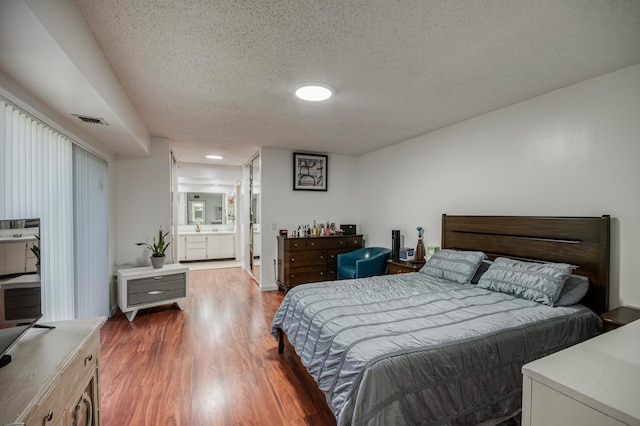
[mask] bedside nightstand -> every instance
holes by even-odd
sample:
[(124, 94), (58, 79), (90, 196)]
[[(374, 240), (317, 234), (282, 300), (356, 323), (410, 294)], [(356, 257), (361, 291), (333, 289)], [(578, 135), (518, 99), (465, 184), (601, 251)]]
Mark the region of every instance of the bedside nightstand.
[(161, 268), (153, 268), (149, 266), (136, 268), (122, 269), (118, 270), (118, 305), (129, 321), (133, 321), (139, 310), (146, 308), (172, 303), (176, 303), (181, 310), (183, 310), (183, 303), (188, 297), (188, 283), (189, 267), (179, 263), (165, 265)]
[(388, 259), (388, 274), (399, 274), (404, 273), (417, 272), (421, 269), (425, 262), (416, 262), (400, 260), (396, 260)]
[(605, 332), (610, 331), (639, 319), (640, 319), (640, 309), (636, 308), (623, 306), (601, 314), (601, 317), (603, 321), (603, 331)]

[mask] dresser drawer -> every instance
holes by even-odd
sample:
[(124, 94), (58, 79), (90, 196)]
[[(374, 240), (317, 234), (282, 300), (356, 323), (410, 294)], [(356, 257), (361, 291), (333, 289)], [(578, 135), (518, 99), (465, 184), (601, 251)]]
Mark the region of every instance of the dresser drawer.
[(186, 296), (186, 278), (184, 273), (179, 274), (161, 275), (157, 276), (130, 280), (128, 286), (129, 302), (129, 306), (133, 306), (150, 303), (162, 300), (169, 300)]
[(406, 273), (415, 272), (415, 270), (402, 266), (389, 264), (388, 267), (388, 274), (401, 274)]
[(307, 250), (327, 249), (339, 247), (342, 247), (344, 244), (343, 238), (339, 237), (317, 237), (313, 238), (307, 238)]
[(201, 235), (197, 236), (187, 236), (186, 239), (186, 244), (188, 248), (199, 248), (206, 247), (207, 241), (207, 236)]
[(35, 408), (33, 412), (28, 415), (27, 420), (24, 424), (28, 426), (52, 425), (53, 426), (63, 425), (67, 395), (63, 392), (54, 392)]
[(307, 250), (324, 249), (347, 249), (352, 250), (355, 248), (360, 248), (362, 245), (362, 236), (346, 237), (335, 237), (319, 237), (307, 239)]
[(363, 238), (360, 234), (359, 236), (356, 236), (344, 237), (346, 241), (346, 246), (351, 249), (361, 248), (363, 245)]
[(344, 249), (339, 249), (329, 250), (328, 253), (328, 264), (331, 265), (337, 265), (337, 258), (339, 254), (346, 253), (353, 251), (353, 249), (347, 248), (342, 248)]
[(306, 283), (330, 280), (326, 269), (322, 268), (312, 267), (314, 268), (293, 268), (286, 272), (284, 279), (284, 285), (291, 286)]
[(326, 280), (337, 280), (337, 264), (332, 264), (334, 265), (328, 265), (327, 270), (327, 276)]
[(282, 241), (284, 248), (284, 252), (291, 251), (302, 251), (306, 250), (307, 245), (306, 243), (306, 239), (302, 238), (298, 239), (299, 238), (294, 238), (290, 239), (283, 239)]
[(417, 272), (421, 269), (425, 262), (415, 262), (411, 261), (395, 260), (389, 259), (387, 262), (388, 270), (388, 274), (401, 274), (406, 273)]
[(314, 250), (316, 251), (293, 252), (285, 254), (286, 258), (285, 259), (285, 270), (292, 268), (296, 268), (306, 266), (327, 265), (327, 250)]
[(98, 367), (98, 361), (100, 349), (100, 337), (97, 333), (81, 350), (79, 355), (73, 362), (68, 375), (70, 382), (73, 382), (74, 388), (81, 389), (85, 387), (90, 378)]
[(206, 239), (201, 241), (200, 240), (196, 241), (191, 241), (187, 240), (186, 246), (187, 250), (193, 250), (206, 249), (207, 243)]

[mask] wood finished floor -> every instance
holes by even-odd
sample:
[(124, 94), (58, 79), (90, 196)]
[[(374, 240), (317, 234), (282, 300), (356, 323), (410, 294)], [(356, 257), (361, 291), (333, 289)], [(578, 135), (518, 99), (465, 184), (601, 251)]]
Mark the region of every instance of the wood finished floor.
[(100, 388), (102, 425), (106, 426), (139, 425), (335, 425), (335, 420), (325, 403), (314, 397), (296, 363), (286, 351), (281, 356), (277, 352), (277, 343), (269, 333), (273, 316), (283, 297), (282, 292), (261, 292), (247, 273), (238, 268), (190, 271), (190, 294), (183, 311), (171, 305), (140, 311), (131, 324), (121, 313), (108, 320), (101, 330)]

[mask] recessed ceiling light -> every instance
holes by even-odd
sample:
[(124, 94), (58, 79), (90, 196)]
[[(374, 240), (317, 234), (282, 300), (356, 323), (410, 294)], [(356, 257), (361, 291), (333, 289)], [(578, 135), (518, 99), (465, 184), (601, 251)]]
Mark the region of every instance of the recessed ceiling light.
[(206, 158), (210, 159), (214, 159), (218, 160), (223, 159), (223, 157), (218, 155), (207, 155)]
[(329, 99), (333, 94), (333, 89), (329, 86), (325, 84), (319, 83), (305, 83), (296, 87), (295, 95), (302, 100), (315, 102), (318, 101), (323, 101)]

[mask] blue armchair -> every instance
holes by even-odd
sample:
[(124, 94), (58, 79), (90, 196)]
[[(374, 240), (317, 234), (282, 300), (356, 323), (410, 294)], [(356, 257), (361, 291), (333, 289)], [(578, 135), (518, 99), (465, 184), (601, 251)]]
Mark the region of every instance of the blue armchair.
[(391, 250), (383, 247), (368, 247), (337, 255), (337, 270), (338, 280), (359, 278), (380, 275), (384, 275), (387, 270), (387, 260), (390, 258)]

